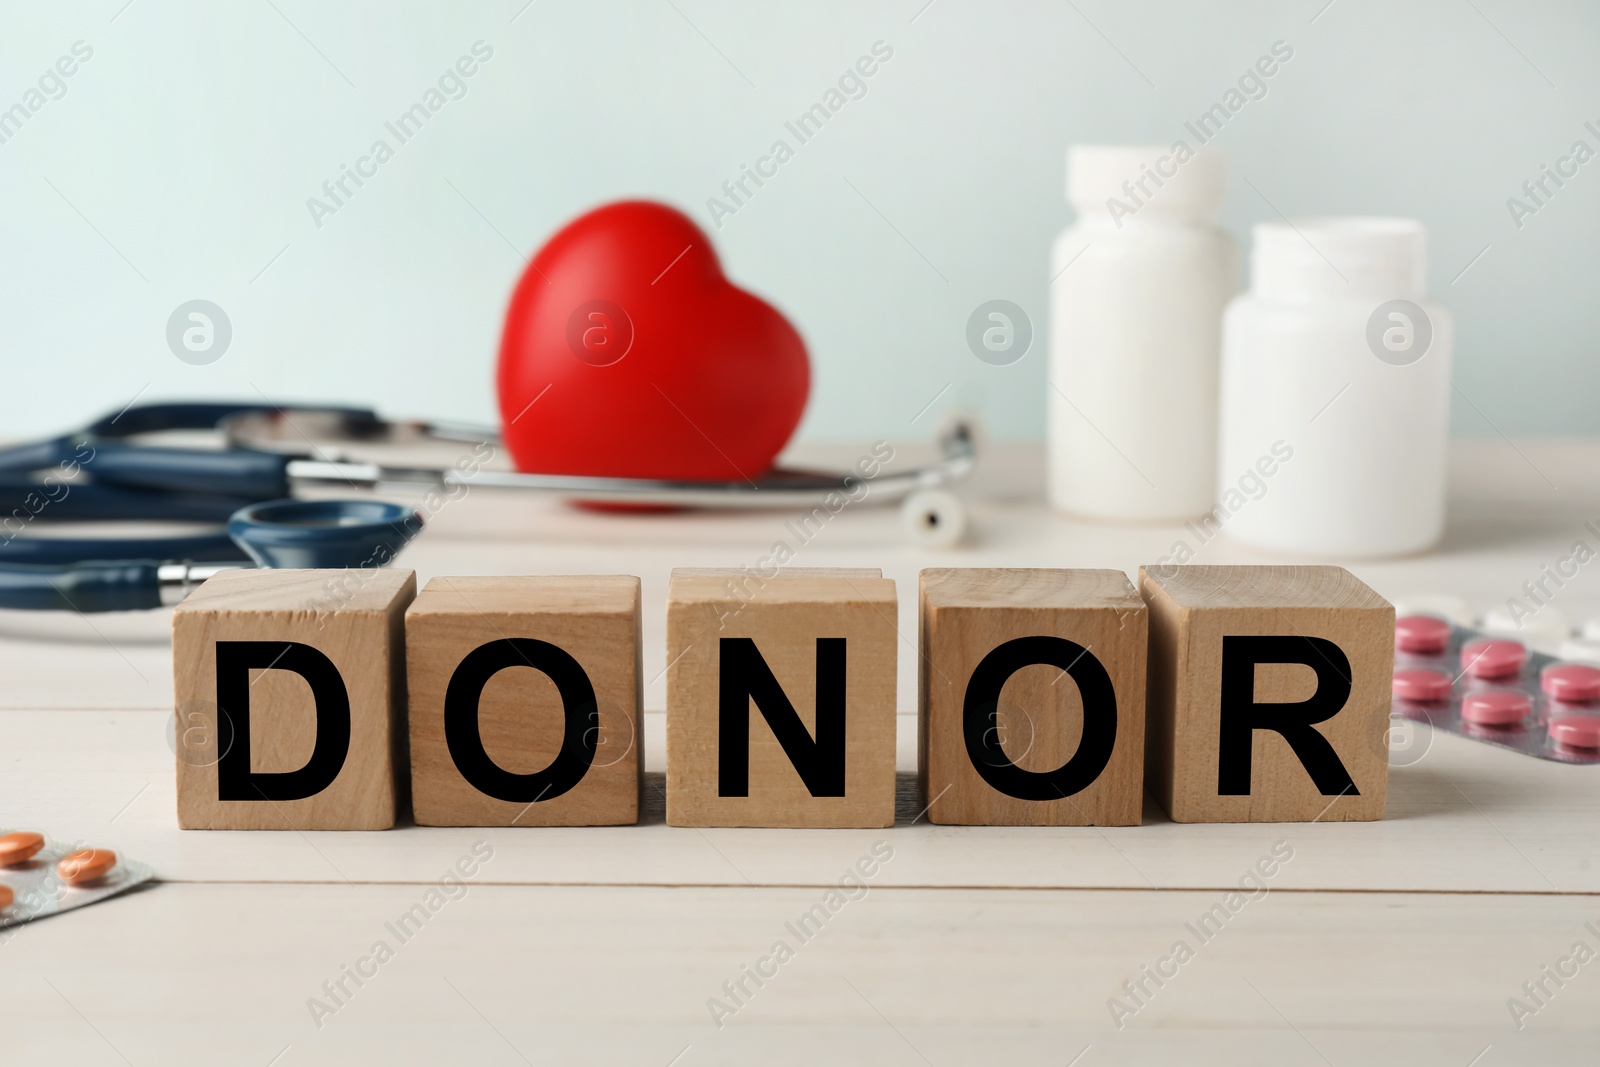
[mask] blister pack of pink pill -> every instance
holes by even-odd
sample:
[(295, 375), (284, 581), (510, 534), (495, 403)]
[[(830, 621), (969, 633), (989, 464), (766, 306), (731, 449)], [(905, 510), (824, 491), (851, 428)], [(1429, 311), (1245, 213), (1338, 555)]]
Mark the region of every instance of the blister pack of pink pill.
[(36, 832), (20, 830), (0, 833), (0, 932), (14, 925), (95, 903), (149, 881), (154, 873), (148, 865), (122, 857), (108, 849), (59, 846)]
[(1544, 759), (1577, 764), (1600, 764), (1600, 666), (1565, 661), (1530, 649), (1519, 640), (1477, 632), (1428, 615), (1415, 614), (1396, 618), (1392, 714), (1428, 723), (1430, 727)]

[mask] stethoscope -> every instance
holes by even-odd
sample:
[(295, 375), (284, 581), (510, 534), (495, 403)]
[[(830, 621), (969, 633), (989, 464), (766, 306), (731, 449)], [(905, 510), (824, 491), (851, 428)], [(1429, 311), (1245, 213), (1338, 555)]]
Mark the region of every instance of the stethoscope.
[[(959, 500), (944, 488), (966, 477), (977, 460), (973, 427), (954, 421), (940, 433), (941, 458), (925, 467), (873, 477), (865, 494), (863, 476), (777, 468), (752, 481), (706, 482), (536, 474), (471, 467), (387, 466), (348, 457), (343, 447), (441, 443), (498, 446), (498, 431), (453, 423), (387, 420), (362, 408), (241, 403), (159, 403), (132, 406), (64, 436), (0, 449), (0, 609), (131, 610), (171, 605), (219, 569), (238, 567), (355, 567), (388, 563), (420, 529), (423, 516), (413, 508), (374, 500), (295, 500), (296, 492), (317, 486), (373, 490), (385, 485), (450, 489), (469, 486), (540, 491), (588, 501), (719, 508), (819, 505), (836, 495), (900, 503), (908, 529), (921, 542), (940, 545), (958, 538), (965, 521)], [(36, 519), (42, 522), (121, 520), (202, 523), (224, 527), (208, 533), (129, 538), (54, 538), (19, 536)], [(177, 431), (214, 431), (224, 448), (183, 448), (133, 443), (132, 438)]]

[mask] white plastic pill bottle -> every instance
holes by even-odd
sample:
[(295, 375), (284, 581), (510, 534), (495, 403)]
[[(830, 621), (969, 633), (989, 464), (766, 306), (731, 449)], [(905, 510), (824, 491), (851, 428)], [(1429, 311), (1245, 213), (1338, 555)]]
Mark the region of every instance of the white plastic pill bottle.
[(1218, 149), (1078, 145), (1067, 153), (1067, 195), (1079, 217), (1055, 242), (1051, 272), (1051, 344), (1049, 402), (1049, 495), (1053, 507), (1080, 516), (1103, 520), (1171, 520), (1203, 515), (1215, 502), (1216, 403), (1221, 314), (1238, 287), (1240, 267), (1237, 245), (1213, 222), (1225, 193), (1225, 160)]
[(1230, 304), (1224, 320), (1219, 481), (1223, 487), (1248, 487), (1207, 519), (1243, 542), (1288, 553), (1373, 558), (1419, 552), (1434, 544), (1443, 532), (1450, 391), (1452, 324), (1447, 312), (1426, 299), (1426, 231), (1420, 222), (1405, 219), (1333, 218), (1257, 225), (1253, 232), (1250, 290)]

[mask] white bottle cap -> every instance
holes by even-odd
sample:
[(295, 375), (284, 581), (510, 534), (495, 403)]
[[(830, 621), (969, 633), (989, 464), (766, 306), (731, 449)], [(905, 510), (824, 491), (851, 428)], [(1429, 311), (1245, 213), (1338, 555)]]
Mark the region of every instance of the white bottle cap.
[(1219, 148), (1175, 154), (1172, 147), (1138, 146), (1072, 145), (1068, 151), (1066, 196), (1084, 217), (1113, 218), (1119, 222), (1146, 212), (1168, 218), (1176, 216), (1205, 218), (1220, 210), (1226, 191), (1226, 159)]
[(1263, 297), (1318, 295), (1421, 299), (1426, 293), (1426, 228), (1417, 220), (1392, 218), (1345, 217), (1259, 223), (1253, 228), (1252, 291)]

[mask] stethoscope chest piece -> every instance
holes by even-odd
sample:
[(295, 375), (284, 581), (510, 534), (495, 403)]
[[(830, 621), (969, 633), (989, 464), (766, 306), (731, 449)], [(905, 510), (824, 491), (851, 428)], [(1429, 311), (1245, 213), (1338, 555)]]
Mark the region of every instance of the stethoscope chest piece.
[(228, 522), (228, 535), (262, 568), (339, 568), (355, 566), (380, 566), (388, 564), (422, 527), (422, 516), (412, 508), (382, 501), (362, 500), (323, 501), (279, 500), (252, 505), (237, 511)]

